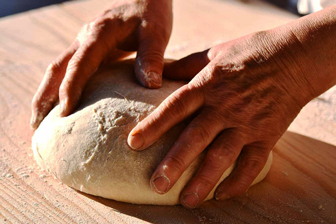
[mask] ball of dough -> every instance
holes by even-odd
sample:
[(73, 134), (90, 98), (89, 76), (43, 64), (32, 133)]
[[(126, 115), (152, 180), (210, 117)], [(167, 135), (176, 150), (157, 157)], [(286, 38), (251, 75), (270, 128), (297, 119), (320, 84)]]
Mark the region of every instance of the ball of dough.
[[(137, 123), (148, 115), (168, 96), (185, 83), (174, 81), (164, 80), (161, 89), (147, 89), (139, 85), (135, 78), (134, 72), (133, 61), (129, 61), (116, 64), (108, 68), (100, 69), (89, 81), (83, 93), (79, 108), (72, 114), (66, 117), (59, 117), (59, 106), (55, 107), (43, 121), (35, 132), (33, 138), (33, 146), (34, 156), (39, 165), (50, 172), (63, 183), (73, 188), (86, 193), (125, 202), (140, 204), (149, 204), (172, 205), (179, 203), (179, 195), (183, 188), (199, 166), (204, 153), (197, 158), (184, 173), (179, 180), (169, 192), (163, 195), (158, 194), (151, 190), (149, 182), (151, 176), (157, 166), (174, 143), (187, 124), (181, 123), (163, 135), (161, 139), (144, 151), (139, 152), (131, 151), (126, 142), (128, 134)], [(254, 182), (254, 185), (265, 177), (270, 168), (272, 160), (272, 155), (270, 155), (267, 164)], [(229, 175), (233, 168), (233, 165), (223, 175), (220, 181)], [(214, 190), (208, 195), (207, 199), (213, 198)]]

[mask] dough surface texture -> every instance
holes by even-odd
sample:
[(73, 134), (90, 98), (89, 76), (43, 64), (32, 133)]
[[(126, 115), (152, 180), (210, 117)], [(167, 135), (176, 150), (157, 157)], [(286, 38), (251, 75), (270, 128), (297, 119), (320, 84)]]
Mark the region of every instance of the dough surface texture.
[[(149, 182), (152, 173), (179, 136), (186, 124), (182, 123), (176, 126), (169, 131), (159, 140), (147, 149), (141, 152), (134, 152), (128, 146), (126, 141), (128, 134), (137, 123), (148, 115), (168, 96), (175, 90), (186, 83), (175, 81), (163, 80), (163, 86), (159, 89), (147, 89), (139, 85), (135, 79), (133, 61), (120, 63), (106, 68), (100, 69), (89, 81), (83, 93), (79, 108), (71, 115), (63, 118), (59, 117), (59, 106), (55, 107), (43, 121), (34, 134), (32, 147), (34, 152), (34, 156), (39, 165), (50, 172), (63, 183), (73, 188), (86, 193), (124, 202), (139, 204), (175, 205), (179, 203), (179, 195), (183, 188), (199, 166), (204, 153), (199, 156), (190, 166), (171, 190), (164, 195), (160, 195), (151, 190)], [(271, 153), (267, 163), (253, 184), (262, 180), (269, 170), (272, 162), (272, 155)], [(231, 173), (233, 165), (223, 174), (221, 181)], [(208, 195), (207, 199), (213, 198), (214, 190)]]

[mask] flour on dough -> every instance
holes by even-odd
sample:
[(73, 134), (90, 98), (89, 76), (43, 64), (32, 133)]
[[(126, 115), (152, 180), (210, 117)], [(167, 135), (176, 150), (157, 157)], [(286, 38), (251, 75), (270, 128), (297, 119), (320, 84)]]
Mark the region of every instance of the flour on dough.
[[(164, 80), (161, 89), (147, 89), (140, 86), (136, 80), (134, 74), (133, 62), (123, 62), (101, 70), (90, 79), (83, 93), (82, 100), (78, 109), (68, 117), (59, 117), (59, 106), (56, 106), (42, 122), (33, 137), (33, 146), (34, 156), (39, 165), (50, 172), (60, 181), (73, 188), (86, 193), (125, 202), (140, 204), (149, 204), (172, 205), (179, 203), (179, 195), (183, 188), (199, 166), (201, 160), (204, 154), (200, 155), (189, 167), (170, 191), (163, 195), (153, 192), (150, 187), (149, 182), (152, 173), (174, 143), (185, 126), (182, 122), (173, 128), (154, 144), (142, 152), (135, 152), (130, 149), (126, 142), (128, 134), (135, 125), (149, 114), (169, 95), (186, 83), (174, 81)], [(272, 158), (270, 154), (267, 164), (254, 182), (254, 184), (262, 180), (270, 169)], [(228, 176), (232, 170), (233, 165), (223, 175), (221, 180)], [(214, 190), (208, 195), (207, 199), (213, 198)]]

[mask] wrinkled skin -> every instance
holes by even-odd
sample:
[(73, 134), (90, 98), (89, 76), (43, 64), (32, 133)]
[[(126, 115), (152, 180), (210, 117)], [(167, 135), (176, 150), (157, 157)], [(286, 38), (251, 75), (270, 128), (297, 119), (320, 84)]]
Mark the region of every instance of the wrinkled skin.
[[(239, 157), (237, 166), (232, 174), (217, 189), (215, 197), (221, 199), (237, 196), (245, 193), (264, 166), (273, 147), (306, 102), (299, 98), (294, 98), (295, 92), (286, 86), (300, 88), (291, 73), (295, 72), (294, 68), (288, 68), (282, 65), (278, 55), (271, 55), (273, 59), (267, 59), (271, 56), (265, 51), (262, 41), (266, 36), (262, 33), (257, 33), (231, 42), (218, 45), (207, 51), (194, 54), (168, 65), (165, 71), (165, 75), (181, 79), (192, 79), (189, 83), (178, 90), (163, 102), (158, 109), (140, 123), (131, 133), (129, 140), (131, 146), (138, 150), (144, 149), (157, 140), (164, 133), (177, 123), (196, 113), (196, 117), (192, 120), (152, 176), (152, 188), (157, 192), (162, 194), (168, 191), (177, 181), (182, 174), (198, 155), (207, 148), (207, 154), (197, 174), (188, 184), (181, 194), (181, 203), (187, 207), (195, 207), (203, 201), (214, 187), (224, 172)], [(281, 49), (271, 46), (278, 54), (282, 56)]]
[(164, 52), (170, 37), (172, 26), (172, 0), (116, 0), (111, 7), (93, 21), (85, 25), (79, 33), (73, 44), (58, 57), (48, 68), (38, 90), (35, 95), (32, 104), (32, 112), (31, 125), (35, 130), (59, 99), (62, 110), (61, 116), (67, 116), (76, 108), (83, 89), (88, 79), (97, 69), (101, 63), (105, 63), (114, 62), (127, 56), (136, 51), (135, 73), (138, 80), (143, 86), (150, 88), (159, 88), (162, 82), (163, 60)]
[(150, 181), (151, 188), (158, 193), (163, 194), (170, 190), (185, 170), (202, 151), (207, 150), (206, 155), (199, 170), (186, 186), (180, 196), (180, 203), (188, 208), (194, 208), (200, 205), (215, 186), (223, 173), (237, 159), (237, 164), (233, 172), (215, 190), (215, 199), (220, 200), (241, 195), (245, 193), (264, 166), (271, 150), (304, 105), (336, 83), (336, 61), (334, 56), (336, 52), (335, 38), (336, 34), (336, 6), (276, 29), (256, 33), (216, 46), (204, 52), (196, 53), (166, 66), (164, 73), (167, 77), (191, 81), (172, 94), (153, 112), (133, 129), (128, 136), (128, 144), (135, 150), (143, 150), (157, 140), (164, 133), (180, 121), (192, 117), (191, 121), (154, 172)]
[[(169, 78), (190, 81), (173, 93), (151, 114), (137, 125), (128, 135), (128, 144), (134, 150), (143, 150), (160, 138), (160, 136), (180, 121), (187, 119), (191, 121), (153, 174), (149, 184), (156, 193), (163, 194), (170, 190), (184, 171), (202, 151), (207, 150), (200, 168), (181, 193), (181, 204), (188, 208), (195, 208), (201, 204), (224, 172), (237, 159), (237, 164), (233, 172), (216, 188), (215, 199), (222, 200), (244, 194), (262, 169), (272, 148), (305, 104), (329, 88), (336, 84), (336, 47), (335, 43), (336, 29), (336, 6), (275, 29), (255, 33), (232, 41), (215, 46), (204, 52), (196, 53), (166, 65), (164, 75)], [(133, 51), (137, 51), (135, 69), (136, 77), (143, 86), (150, 88), (160, 88), (163, 65), (163, 54), (171, 32), (171, 0), (156, 0), (120, 1), (91, 23), (87, 24), (79, 34), (73, 45), (50, 65), (33, 101), (32, 127), (36, 129), (41, 121), (48, 113), (59, 98), (62, 109), (61, 116), (66, 116), (74, 110), (87, 80), (100, 64), (121, 59)]]

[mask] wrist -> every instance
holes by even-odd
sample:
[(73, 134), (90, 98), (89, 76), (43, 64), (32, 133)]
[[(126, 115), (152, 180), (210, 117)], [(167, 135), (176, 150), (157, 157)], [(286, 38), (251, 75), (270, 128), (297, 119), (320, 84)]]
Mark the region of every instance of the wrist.
[(282, 65), (283, 75), (284, 73), (284, 78), (289, 80), (291, 84), (288, 90), (300, 105), (302, 107), (320, 94), (320, 90), (314, 79), (316, 76), (318, 70), (315, 63), (307, 52), (305, 48), (292, 30), (290, 26), (283, 26), (270, 31), (278, 51), (275, 58), (278, 64)]
[(312, 73), (313, 69), (308, 69), (308, 61), (303, 59), (306, 55), (299, 41), (287, 27), (280, 27), (275, 29), (258, 32), (252, 35), (252, 44), (258, 47), (259, 53), (262, 57), (262, 61), (265, 61), (264, 65), (264, 69), (271, 71), (272, 79), (275, 85), (286, 93), (300, 109), (315, 97), (315, 91), (309, 79), (307, 79)]
[(288, 54), (293, 55), (294, 63), (298, 72), (299, 78), (304, 79), (311, 90), (312, 98), (315, 98), (336, 84), (336, 44), (335, 40), (336, 32), (336, 6), (334, 6), (302, 18), (295, 21), (282, 27), (274, 29), (285, 36), (293, 42), (288, 49)]

